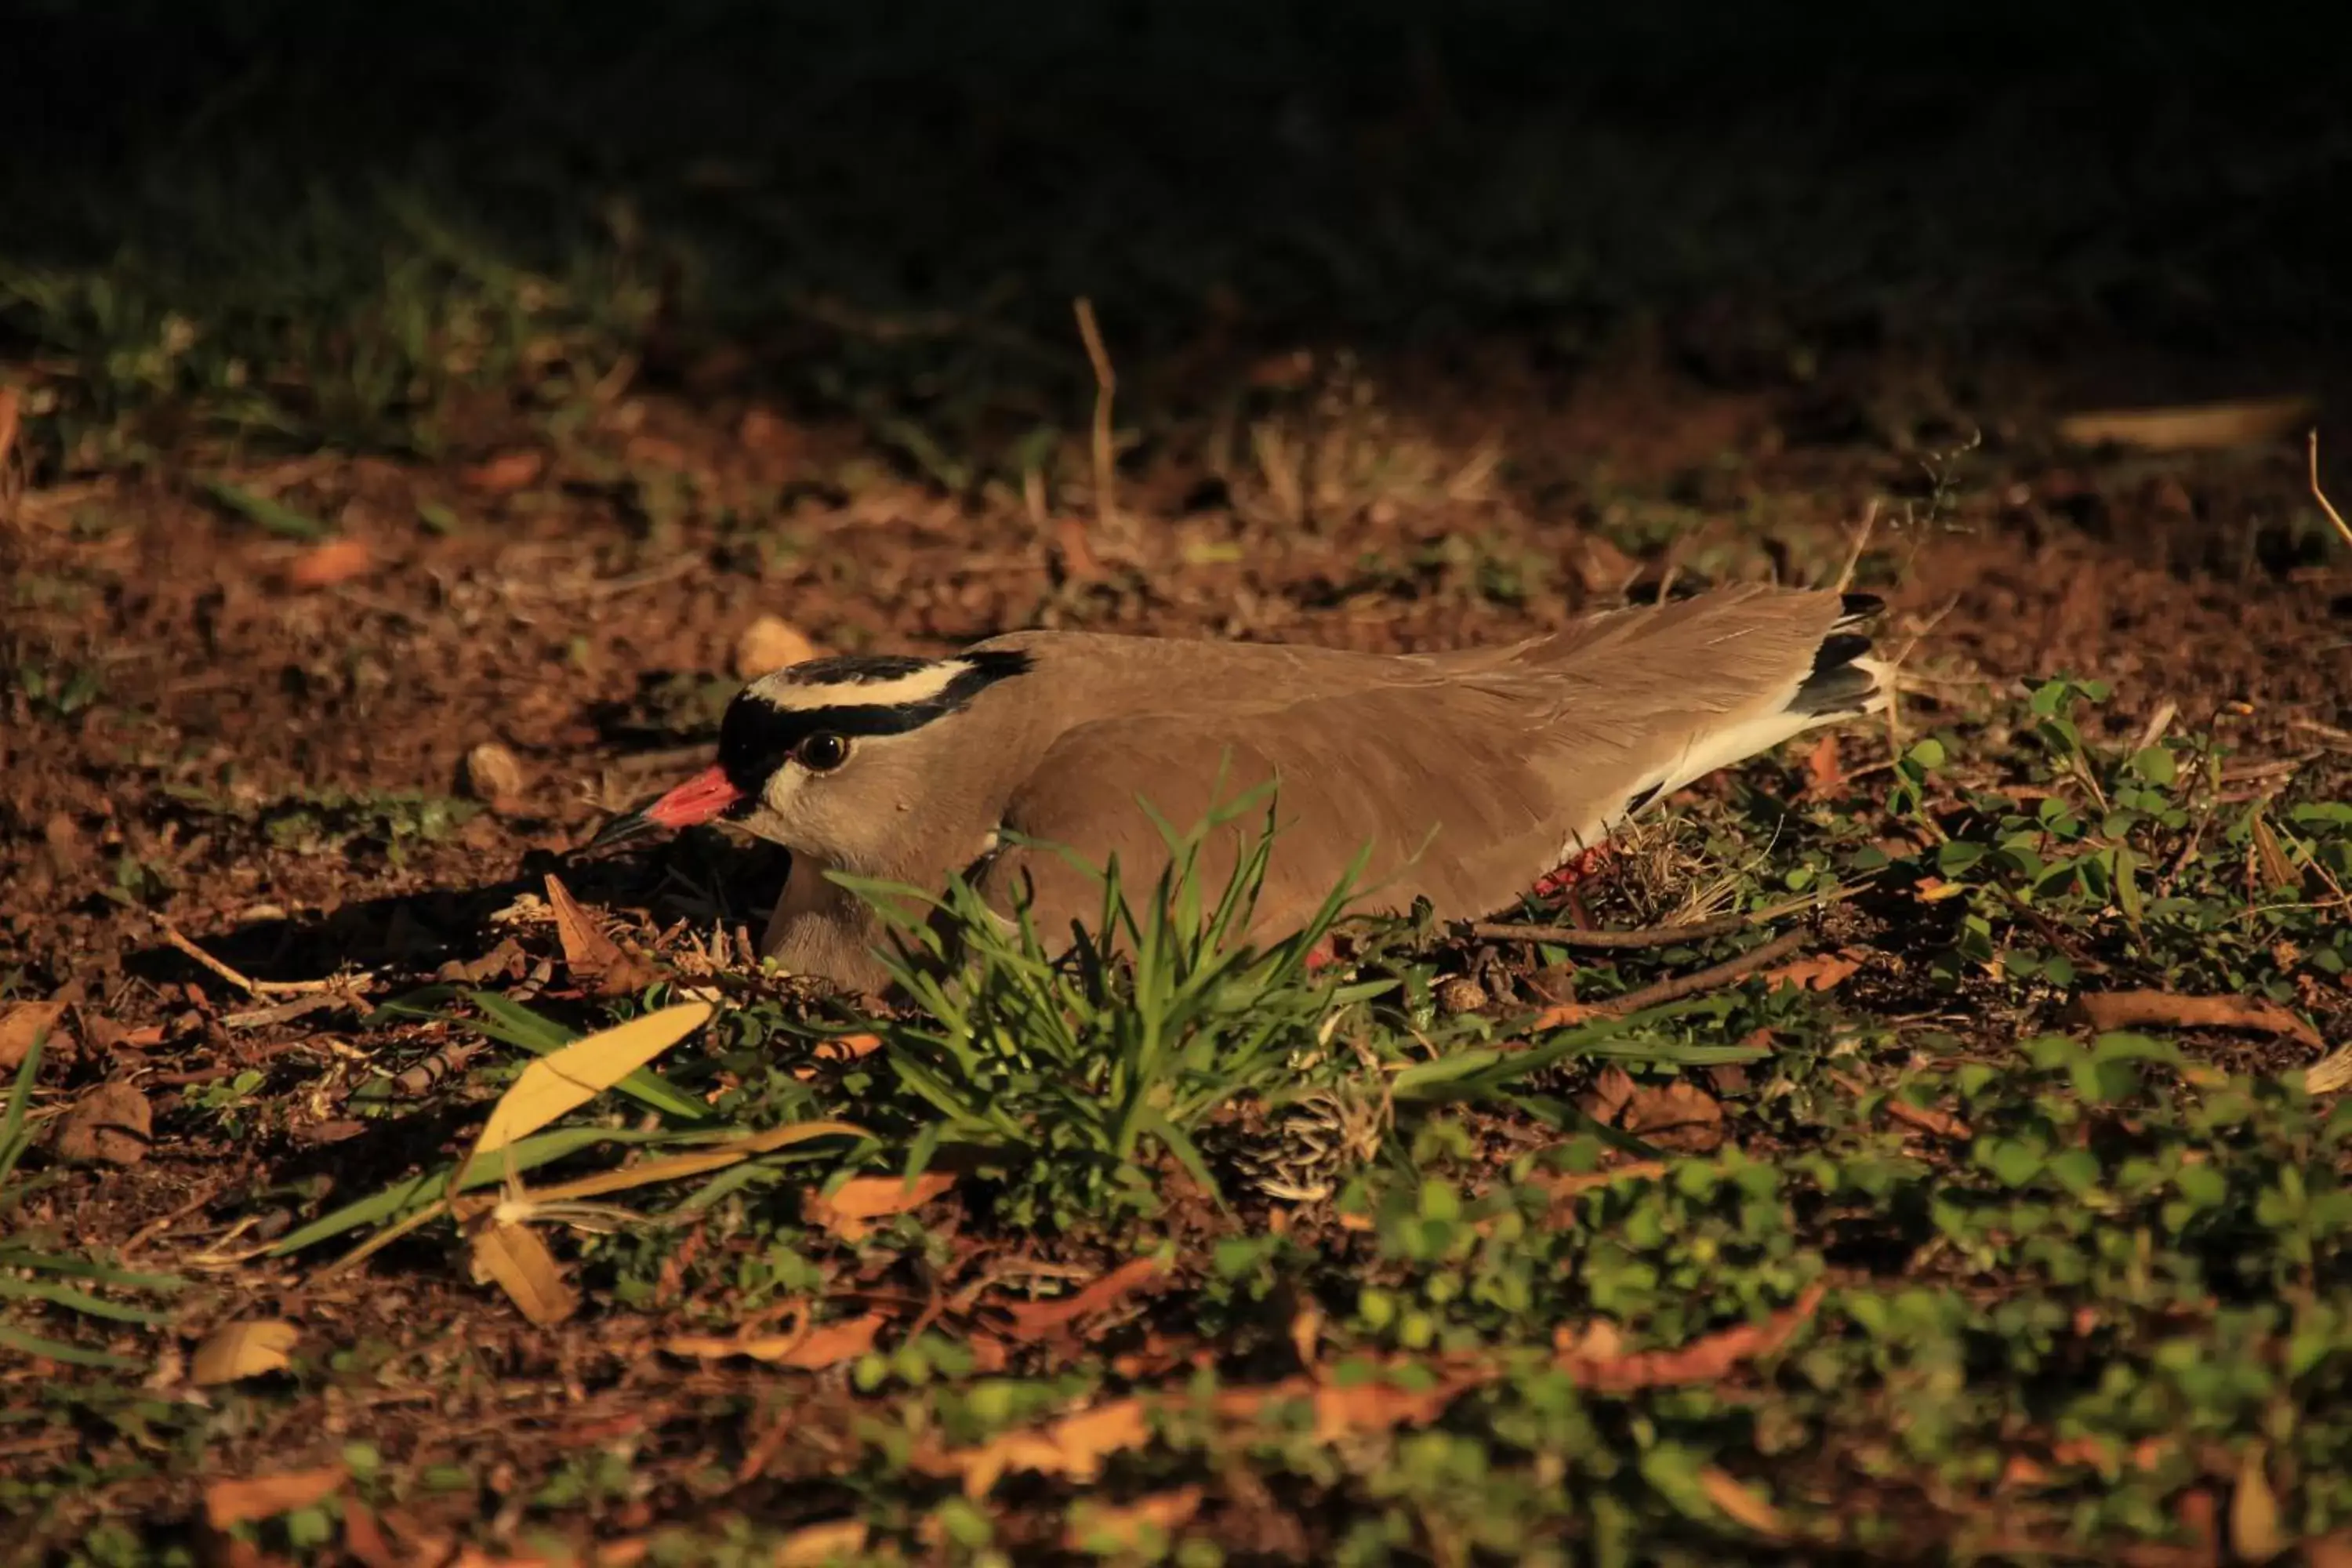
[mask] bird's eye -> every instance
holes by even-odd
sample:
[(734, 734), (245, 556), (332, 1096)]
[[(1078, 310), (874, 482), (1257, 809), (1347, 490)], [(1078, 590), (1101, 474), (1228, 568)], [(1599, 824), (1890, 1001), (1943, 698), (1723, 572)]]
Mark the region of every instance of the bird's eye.
[(829, 772), (841, 766), (846, 760), (849, 751), (849, 742), (843, 735), (828, 731), (820, 731), (805, 737), (795, 748), (793, 754), (802, 766), (813, 773)]

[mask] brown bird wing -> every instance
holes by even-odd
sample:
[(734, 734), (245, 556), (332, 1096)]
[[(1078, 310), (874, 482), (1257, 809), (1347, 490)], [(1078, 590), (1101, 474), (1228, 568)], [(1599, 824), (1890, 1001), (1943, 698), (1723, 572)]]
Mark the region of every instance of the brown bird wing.
[[(1286, 706), (1133, 715), (1082, 724), (1065, 733), (1012, 799), (1003, 826), (1099, 867), (1117, 855), (1129, 892), (1144, 889), (1167, 864), (1165, 842), (1141, 799), (1181, 831), (1269, 781), (1279, 781), (1276, 841), (1257, 911), (1261, 932), (1307, 917), (1369, 844), (1368, 893), (1357, 907), (1400, 910), (1426, 896), (1441, 919), (1473, 918), (1504, 907), (1579, 848), (1600, 841), (1653, 800), (1708, 772), (1761, 752), (1811, 726), (1884, 705), (1875, 668), (1857, 659), (1867, 641), (1841, 632), (1862, 610), (1838, 595), (1761, 587), (1721, 590), (1691, 600), (1602, 616), (1549, 638), (1415, 661), (1384, 661), (1384, 677), (1349, 690), (1325, 686)], [(1001, 909), (1014, 888), (1027, 887), (1042, 926), (1056, 933), (1099, 915), (1100, 886), (1065, 855), (1007, 844), (986, 867), (982, 888)], [(1245, 836), (1263, 826), (1262, 805), (1212, 837), (1202, 860), (1211, 890), (1223, 889)]]

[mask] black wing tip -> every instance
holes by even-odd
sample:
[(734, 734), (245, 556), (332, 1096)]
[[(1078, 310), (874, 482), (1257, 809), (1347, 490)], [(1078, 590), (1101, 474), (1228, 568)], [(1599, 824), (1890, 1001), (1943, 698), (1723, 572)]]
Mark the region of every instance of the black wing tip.
[(1847, 592), (1841, 595), (1841, 612), (1833, 626), (1840, 629), (1871, 619), (1885, 608), (1884, 597), (1873, 594)]
[[(1790, 712), (1817, 718), (1866, 712), (1879, 690), (1877, 673), (1854, 662), (1872, 651), (1873, 639), (1862, 634), (1835, 629), (1820, 643), (1810, 670), (1788, 706)], [(1836, 623), (1841, 629), (1874, 611), (1882, 602), (1871, 595), (1850, 595), (1843, 597), (1850, 616)], [(1855, 601), (1862, 601), (1869, 608), (1854, 611)]]

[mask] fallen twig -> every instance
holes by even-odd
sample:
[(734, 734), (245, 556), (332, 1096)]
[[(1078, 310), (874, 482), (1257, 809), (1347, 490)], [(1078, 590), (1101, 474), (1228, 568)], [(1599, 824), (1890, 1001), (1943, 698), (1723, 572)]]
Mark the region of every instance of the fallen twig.
[(350, 983), (334, 979), (283, 982), (253, 980), (202, 949), (167, 922), (158, 922), (166, 942), (223, 980), (252, 996), (321, 994), (351, 990)]
[(1731, 934), (1748, 928), (1856, 897), (1866, 882), (1858, 881), (1758, 910), (1703, 921), (1625, 930), (1587, 930), (1574, 927), (1519, 925), (1507, 922), (1471, 922), (1465, 928), (1470, 937), (1479, 940), (1533, 942), (1594, 950), (1638, 950), (1689, 943)]
[(1727, 984), (1801, 950), (1811, 938), (1810, 931), (1792, 931), (1723, 963), (1592, 1005), (1596, 1014), (1622, 1015), (1687, 997)]
[(2151, 990), (2090, 993), (2076, 997), (2076, 1007), (2088, 1026), (2103, 1032), (2151, 1026), (2242, 1030), (2292, 1037), (2317, 1050), (2326, 1050), (2326, 1041), (2309, 1022), (2285, 1008), (2264, 999), (2231, 995), (2188, 995)]

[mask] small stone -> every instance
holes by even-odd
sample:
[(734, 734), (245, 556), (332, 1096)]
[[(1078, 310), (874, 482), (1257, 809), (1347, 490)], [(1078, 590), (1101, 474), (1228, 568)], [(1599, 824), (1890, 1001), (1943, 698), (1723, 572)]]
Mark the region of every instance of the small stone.
[(102, 1083), (81, 1097), (62, 1119), (54, 1149), (58, 1157), (71, 1163), (106, 1163), (134, 1167), (147, 1156), (152, 1129), (152, 1109), (140, 1089), (122, 1079)]
[(475, 745), (465, 756), (461, 770), (462, 785), (467, 794), (478, 800), (494, 804), (512, 801), (522, 794), (526, 782), (521, 763), (509, 748), (492, 741)]
[(1466, 976), (1455, 976), (1443, 983), (1438, 989), (1437, 999), (1440, 1008), (1450, 1015), (1475, 1012), (1486, 1006), (1490, 999), (1486, 990), (1476, 981)]
[(805, 635), (779, 617), (762, 615), (745, 628), (734, 646), (732, 659), (733, 671), (739, 679), (748, 681), (777, 669), (805, 661), (816, 656), (816, 647)]

